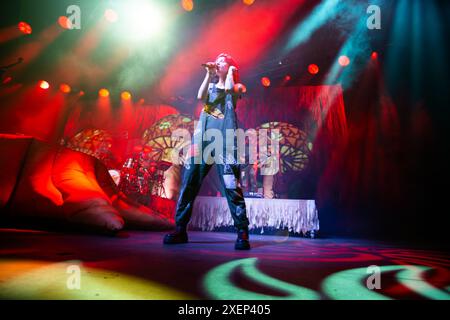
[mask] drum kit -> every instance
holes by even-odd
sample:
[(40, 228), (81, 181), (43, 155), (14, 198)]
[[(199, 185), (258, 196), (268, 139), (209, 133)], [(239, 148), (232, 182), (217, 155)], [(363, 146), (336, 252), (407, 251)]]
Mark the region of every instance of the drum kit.
[(120, 181), (118, 186), (120, 190), (133, 199), (145, 205), (148, 205), (153, 196), (167, 198), (164, 186), (164, 173), (171, 165), (171, 163), (164, 161), (152, 161), (145, 152), (140, 152), (125, 160), (120, 173)]

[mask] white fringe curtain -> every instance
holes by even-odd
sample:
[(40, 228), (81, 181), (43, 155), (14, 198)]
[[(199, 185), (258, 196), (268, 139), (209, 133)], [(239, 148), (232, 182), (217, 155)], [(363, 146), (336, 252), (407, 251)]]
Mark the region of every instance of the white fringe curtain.
[[(319, 225), (318, 212), (314, 200), (284, 199), (268, 199), (246, 198), (247, 215), (250, 222), (249, 229), (256, 228), (273, 227), (278, 229), (287, 228), (290, 232), (294, 232), (304, 234), (309, 231), (319, 231)], [(233, 226), (233, 222), (225, 197), (208, 197), (198, 196), (194, 204), (193, 213), (190, 226), (206, 231), (210, 231), (217, 227)]]

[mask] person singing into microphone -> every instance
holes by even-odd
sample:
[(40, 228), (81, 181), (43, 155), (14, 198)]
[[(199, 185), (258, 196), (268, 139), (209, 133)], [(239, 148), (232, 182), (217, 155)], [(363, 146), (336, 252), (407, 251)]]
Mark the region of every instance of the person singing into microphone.
[[(212, 165), (207, 159), (203, 159), (203, 151), (207, 146), (203, 138), (209, 129), (220, 130), (224, 139), (227, 137), (226, 133), (227, 129), (237, 130), (237, 121), (235, 109), (237, 101), (241, 93), (245, 92), (245, 88), (239, 81), (237, 64), (229, 54), (221, 53), (214, 62), (203, 64), (206, 70), (206, 75), (199, 89), (197, 98), (205, 103), (199, 119), (199, 125), (194, 132), (194, 142), (196, 136), (203, 140), (200, 148), (194, 143), (195, 152), (202, 155), (201, 163), (192, 163), (185, 166), (175, 217), (176, 225), (176, 230), (172, 233), (165, 235), (163, 243), (168, 244), (188, 243), (187, 226), (191, 217), (194, 201), (200, 189), (202, 183)], [(231, 154), (222, 150), (221, 155), (213, 154), (220, 182), (223, 188), (227, 201), (237, 232), (237, 238), (235, 244), (235, 250), (246, 250), (250, 249), (248, 226), (249, 225), (243, 193), (239, 185), (240, 170), (235, 151)], [(223, 147), (230, 143), (234, 145), (235, 141), (223, 141)]]

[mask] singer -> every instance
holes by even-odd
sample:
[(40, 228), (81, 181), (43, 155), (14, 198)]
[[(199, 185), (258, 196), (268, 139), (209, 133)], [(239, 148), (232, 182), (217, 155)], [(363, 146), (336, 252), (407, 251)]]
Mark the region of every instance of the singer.
[[(210, 129), (220, 130), (225, 138), (225, 129), (237, 129), (237, 120), (235, 110), (237, 101), (241, 93), (245, 92), (244, 86), (240, 84), (237, 64), (230, 55), (222, 53), (216, 58), (215, 62), (209, 62), (203, 65), (206, 70), (206, 75), (199, 89), (197, 98), (205, 103), (199, 119), (199, 124), (194, 133), (194, 141), (198, 135), (202, 139), (205, 132)], [(221, 184), (224, 191), (237, 233), (235, 245), (235, 250), (250, 250), (248, 226), (249, 222), (247, 216), (245, 203), (242, 191), (238, 183), (240, 175), (239, 165), (236, 160), (236, 154), (231, 155), (223, 153), (217, 157), (213, 155), (214, 159), (219, 158), (223, 160), (215, 163)], [(176, 210), (176, 230), (164, 237), (164, 244), (179, 244), (188, 242), (187, 227), (191, 217), (194, 201), (200, 189), (202, 183), (212, 165), (202, 157), (201, 164), (193, 163), (186, 166), (183, 175), (182, 183)], [(206, 145), (202, 142), (202, 150), (193, 151), (202, 153)], [(196, 145), (194, 142), (194, 150)]]

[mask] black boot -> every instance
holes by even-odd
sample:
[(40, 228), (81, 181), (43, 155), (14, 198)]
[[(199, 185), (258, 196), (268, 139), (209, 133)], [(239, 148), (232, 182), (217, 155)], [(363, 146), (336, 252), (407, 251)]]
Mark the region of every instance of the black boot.
[(235, 249), (238, 250), (248, 250), (250, 249), (249, 236), (248, 228), (242, 228), (238, 230), (238, 236), (235, 243)]
[(165, 244), (178, 244), (187, 243), (188, 241), (188, 237), (186, 229), (186, 227), (177, 226), (175, 232), (168, 234), (165, 235), (163, 242)]

